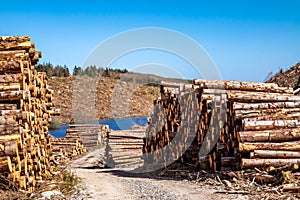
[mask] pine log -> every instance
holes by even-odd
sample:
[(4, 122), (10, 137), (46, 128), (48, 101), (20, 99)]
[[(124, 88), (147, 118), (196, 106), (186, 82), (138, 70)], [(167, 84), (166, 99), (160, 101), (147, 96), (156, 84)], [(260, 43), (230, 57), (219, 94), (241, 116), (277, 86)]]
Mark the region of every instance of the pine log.
[(3, 156), (5, 157), (0, 157), (0, 171), (3, 172), (10, 172), (11, 174), (12, 170), (12, 165), (11, 160), (9, 156)]
[(17, 90), (21, 90), (21, 85), (18, 83), (0, 83), (0, 91), (10, 91)]
[[(20, 115), (24, 115), (22, 113), (24, 112), (22, 112), (18, 109), (19, 110), (0, 110), (0, 116), (12, 115), (16, 116)], [(28, 113), (26, 111), (23, 113)]]
[(242, 118), (240, 119), (249, 118), (261, 118), (263, 117), (268, 118), (282, 117), (286, 116), (286, 118), (299, 117), (300, 109), (300, 108), (292, 108), (288, 109), (285, 108), (281, 109), (271, 109), (253, 110), (235, 110), (235, 114), (237, 118)]
[(300, 106), (300, 102), (275, 102), (257, 103), (244, 103), (234, 102), (233, 107), (234, 110), (252, 110), (269, 109), (286, 108), (299, 108)]
[(286, 128), (295, 128), (299, 126), (300, 126), (300, 121), (298, 120), (270, 120), (252, 121), (247, 121), (243, 120), (243, 128), (245, 131), (256, 130), (268, 130)]
[(293, 89), (288, 87), (280, 87), (276, 84), (272, 83), (249, 82), (230, 81), (218, 80), (206, 80), (196, 79), (192, 82), (196, 85), (197, 85), (202, 88), (214, 89), (235, 90), (250, 91), (263, 92), (267, 92), (286, 93), (293, 94)]
[(278, 143), (262, 142), (258, 143), (260, 142), (253, 143), (255, 142), (249, 142), (239, 143), (239, 151), (243, 153), (248, 152), (250, 152), (256, 150), (275, 150), (273, 149), (279, 150), (296, 151), (300, 151), (300, 141), (294, 141), (292, 142), (284, 142)]
[(15, 104), (0, 104), (0, 110), (16, 110), (17, 109), (17, 105)]
[(298, 96), (290, 94), (270, 93), (262, 92), (256, 92), (238, 91), (226, 91), (228, 101), (239, 102), (247, 103), (272, 102), (287, 102), (285, 101), (292, 102), (299, 102), (300, 100), (300, 96)]
[(300, 185), (294, 184), (286, 184), (282, 186), (282, 191), (284, 192), (299, 193), (300, 191)]
[(6, 91), (0, 92), (0, 101), (17, 100), (24, 99), (28, 99), (29, 96), (29, 92), (27, 91), (17, 90), (19, 91)]
[(15, 74), (8, 74), (0, 75), (0, 83), (4, 84), (4, 83), (8, 84), (17, 83), (21, 84), (23, 83), (23, 79), (25, 78), (23, 74), (22, 73), (19, 73)]
[(23, 132), (23, 128), (18, 124), (12, 124), (10, 125), (0, 125), (0, 138), (5, 136), (6, 134), (9, 139), (10, 136), (8, 135), (11, 135), (13, 138), (14, 136), (10, 134), (12, 134), (18, 135)]
[(254, 150), (254, 158), (300, 158), (300, 152), (298, 151), (290, 151), (274, 150)]
[(32, 45), (30, 41), (30, 37), (28, 36), (1, 36), (0, 39), (0, 50), (18, 50), (29, 49), (33, 46)]
[(0, 51), (0, 60), (6, 60), (19, 59), (24, 60), (28, 59), (29, 55), (30, 54), (26, 53), (26, 50), (10, 50), (8, 51)]
[(291, 141), (300, 140), (300, 128), (293, 128), (291, 129), (282, 129), (274, 130), (254, 131), (242, 131), (238, 132), (240, 142), (278, 142)]
[(265, 114), (254, 114), (244, 115), (236, 116), (236, 119), (242, 119), (246, 121), (258, 121), (275, 120), (291, 120), (300, 119), (300, 111), (299, 113), (294, 112), (296, 113), (287, 114), (277, 113), (269, 114), (263, 113)]
[(272, 166), (275, 167), (279, 167), (281, 166), (295, 164), (300, 163), (300, 159), (247, 159), (243, 158), (241, 162), (241, 167), (242, 169), (246, 168), (250, 168), (259, 167), (257, 168), (264, 167)]
[(18, 124), (18, 122), (15, 117), (16, 116), (0, 116), (0, 125), (5, 125), (14, 124)]
[(29, 64), (24, 61), (21, 62), (17, 61), (0, 61), (0, 73), (4, 74), (7, 73), (23, 73), (24, 69), (24, 64), (27, 68), (28, 65)]
[[(13, 140), (9, 141), (0, 141), (0, 156), (17, 156), (18, 152), (18, 147), (20, 143), (20, 140)], [(22, 147), (21, 144), (20, 147)]]

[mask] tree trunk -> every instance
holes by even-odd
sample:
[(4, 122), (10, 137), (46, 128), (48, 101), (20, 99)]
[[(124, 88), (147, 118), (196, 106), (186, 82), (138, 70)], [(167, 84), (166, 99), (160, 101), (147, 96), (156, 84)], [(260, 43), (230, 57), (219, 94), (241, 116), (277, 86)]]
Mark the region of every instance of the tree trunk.
[(31, 48), (32, 45), (30, 41), (30, 37), (28, 36), (4, 36), (0, 37), (0, 51), (7, 50), (22, 50)]
[(243, 153), (248, 152), (250, 152), (256, 150), (275, 150), (273, 149), (279, 150), (296, 151), (300, 151), (300, 141), (295, 141), (291, 142), (285, 142), (277, 143), (263, 142), (257, 143), (251, 142), (239, 143), (239, 151)]
[(299, 126), (300, 126), (300, 121), (298, 120), (270, 120), (252, 121), (245, 121), (244, 119), (243, 123), (243, 127), (244, 131), (252, 131), (269, 130), (287, 128), (295, 128)]
[(242, 131), (238, 132), (240, 142), (278, 142), (291, 141), (300, 140), (300, 128), (292, 128), (290, 129), (282, 129), (274, 130), (254, 131)]
[(197, 85), (202, 88), (215, 89), (233, 90), (250, 91), (263, 92), (267, 92), (286, 93), (293, 94), (293, 90), (292, 88), (284, 87), (280, 87), (276, 84), (272, 83), (268, 83), (250, 82), (229, 81), (219, 80), (207, 80), (195, 79), (193, 84)]
[(242, 169), (246, 168), (250, 168), (259, 167), (257, 168), (264, 167), (272, 166), (274, 167), (278, 167), (286, 165), (295, 164), (300, 163), (300, 159), (245, 159), (243, 158), (241, 162), (241, 167)]
[(234, 110), (252, 110), (269, 109), (287, 108), (299, 108), (300, 106), (300, 102), (275, 102), (257, 103), (244, 103), (234, 102), (233, 107)]
[(237, 91), (229, 91), (225, 93), (227, 93), (227, 97), (228, 101), (246, 103), (254, 103), (273, 102), (284, 102), (288, 101), (291, 102), (291, 101), (295, 102), (299, 102), (300, 100), (300, 96), (298, 96), (291, 94), (270, 93), (262, 92), (257, 92)]
[(292, 151), (274, 150), (254, 150), (254, 158), (300, 158), (300, 152), (298, 151)]

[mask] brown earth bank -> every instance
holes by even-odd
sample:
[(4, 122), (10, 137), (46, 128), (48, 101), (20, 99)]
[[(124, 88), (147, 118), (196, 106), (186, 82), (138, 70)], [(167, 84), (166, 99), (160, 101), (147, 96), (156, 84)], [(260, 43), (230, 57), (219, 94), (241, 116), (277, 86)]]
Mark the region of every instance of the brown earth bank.
[(53, 77), (48, 79), (49, 87), (54, 90), (54, 103), (56, 108), (60, 109), (62, 115), (53, 117), (52, 126), (65, 125), (73, 122), (76, 123), (82, 123), (115, 118), (136, 117), (148, 117), (150, 116), (154, 99), (158, 97), (160, 91), (159, 86), (160, 80), (176, 82), (188, 82), (183, 80), (162, 78), (154, 75), (138, 74), (129, 73), (131, 74), (122, 74), (119, 78), (105, 77), (96, 77), (94, 78), (86, 76)]
[(272, 83), (276, 83), (280, 86), (287, 87), (294, 87), (298, 85), (299, 84), (298, 81), (300, 74), (300, 62), (298, 62), (298, 63), (291, 67), (285, 71), (281, 70), (276, 74), (266, 81), (267, 82)]

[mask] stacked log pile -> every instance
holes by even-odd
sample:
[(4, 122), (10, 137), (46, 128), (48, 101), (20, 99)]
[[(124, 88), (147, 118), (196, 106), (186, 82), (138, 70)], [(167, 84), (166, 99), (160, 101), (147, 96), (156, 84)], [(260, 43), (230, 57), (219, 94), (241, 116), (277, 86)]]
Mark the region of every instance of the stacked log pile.
[[(185, 162), (194, 163), (198, 161), (207, 162), (210, 168), (214, 170), (269, 166), (279, 166), (299, 162), (299, 126), (300, 96), (293, 95), (293, 88), (281, 87), (272, 83), (263, 83), (228, 81), (212, 81), (196, 79), (192, 85), (166, 84), (161, 90), (161, 98), (154, 102), (154, 112), (147, 130), (147, 136), (144, 140), (143, 152), (146, 153), (144, 159), (149, 163), (163, 162), (167, 164), (171, 154)], [(166, 154), (162, 147), (173, 145)], [(179, 143), (173, 141), (175, 137), (181, 138)], [(183, 155), (182, 149), (187, 150)]]
[(48, 132), (48, 126), (51, 121), (51, 114), (59, 114), (53, 109), (52, 96), (53, 91), (48, 88), (46, 74), (35, 71), (35, 65), (41, 56), (41, 52), (37, 52), (34, 45), (28, 36), (19, 36), (17, 37), (0, 37), (0, 153), (0, 173), (6, 176), (19, 185), (21, 189), (31, 191), (36, 186), (36, 182), (44, 177), (51, 175), (51, 167), (49, 163), (51, 153), (50, 136)]
[(145, 136), (145, 130), (123, 130), (121, 131), (112, 131), (108, 133), (107, 138), (107, 142), (105, 154), (106, 161), (106, 165), (110, 167), (121, 168), (137, 168), (143, 165), (142, 155), (143, 139)]
[(68, 129), (66, 131), (66, 136), (63, 138), (51, 138), (52, 150), (53, 155), (52, 162), (56, 164), (63, 164), (77, 156), (102, 144), (103, 144), (107, 134), (110, 130), (108, 125), (96, 124), (70, 124)]
[(199, 113), (199, 105), (197, 101), (196, 93), (191, 89), (191, 85), (173, 84), (167, 84), (168, 88), (161, 87), (161, 98), (154, 101), (154, 113), (149, 122), (146, 132), (146, 136), (144, 139), (143, 153), (145, 153), (143, 157), (146, 165), (149, 164), (157, 166), (161, 165), (165, 166), (178, 159), (182, 162), (197, 161), (199, 147), (195, 138), (197, 130), (199, 118), (198, 111)]
[(82, 141), (84, 145), (87, 149), (91, 149), (102, 144), (103, 144), (105, 138), (107, 134), (110, 130), (108, 125), (96, 124), (70, 124), (69, 127), (71, 128), (67, 129), (67, 134), (70, 133), (77, 133)]
[(67, 132), (66, 136), (63, 138), (51, 138), (52, 152), (53, 157), (51, 161), (55, 164), (57, 165), (59, 164), (63, 164), (72, 159), (85, 152), (86, 152), (86, 148), (85, 148), (79, 135), (77, 132)]

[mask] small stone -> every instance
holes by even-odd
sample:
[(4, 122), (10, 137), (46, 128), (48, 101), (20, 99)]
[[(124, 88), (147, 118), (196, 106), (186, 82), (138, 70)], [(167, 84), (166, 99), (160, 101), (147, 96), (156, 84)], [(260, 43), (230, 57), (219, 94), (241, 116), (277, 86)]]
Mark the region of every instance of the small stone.
[(227, 187), (231, 188), (232, 187), (232, 183), (230, 181), (226, 180), (222, 180), (222, 183)]
[(65, 197), (64, 196), (60, 191), (54, 190), (52, 191), (46, 191), (41, 193), (42, 197), (42, 198), (47, 199), (53, 199), (53, 196)]
[(232, 180), (233, 183), (237, 183), (238, 181), (238, 179), (234, 177)]
[(227, 175), (231, 178), (235, 178), (233, 177), (237, 178), (237, 175), (233, 172), (228, 172)]

